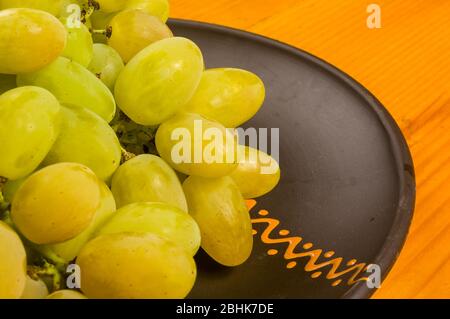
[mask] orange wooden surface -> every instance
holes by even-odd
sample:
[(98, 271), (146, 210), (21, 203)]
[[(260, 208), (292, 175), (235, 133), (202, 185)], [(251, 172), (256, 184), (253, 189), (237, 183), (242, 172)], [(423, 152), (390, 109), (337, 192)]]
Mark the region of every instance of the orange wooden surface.
[[(262, 34), (293, 45), (315, 54), (342, 69), (364, 85), (381, 100), (397, 121), (407, 139), (414, 159), (417, 179), (417, 200), (414, 218), (406, 244), (396, 264), (379, 291), (375, 294), (375, 298), (450, 298), (450, 0), (217, 0), (171, 0), (173, 17), (204, 21), (226, 25)], [(366, 27), (367, 6), (372, 3), (378, 3), (382, 9), (382, 29), (370, 29)]]

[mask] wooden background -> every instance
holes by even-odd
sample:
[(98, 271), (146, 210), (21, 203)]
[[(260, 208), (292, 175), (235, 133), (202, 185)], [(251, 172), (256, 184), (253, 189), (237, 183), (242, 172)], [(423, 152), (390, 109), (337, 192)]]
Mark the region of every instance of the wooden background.
[[(414, 159), (417, 178), (417, 200), (414, 220), (405, 246), (396, 264), (379, 291), (375, 294), (375, 298), (450, 298), (450, 0), (171, 0), (171, 17), (203, 21), (235, 27), (264, 35), (294, 45), (326, 60), (349, 74), (360, 82), (379, 98), (398, 122), (408, 142)], [(382, 29), (371, 29), (366, 27), (367, 8), (370, 3), (378, 3), (382, 9)]]

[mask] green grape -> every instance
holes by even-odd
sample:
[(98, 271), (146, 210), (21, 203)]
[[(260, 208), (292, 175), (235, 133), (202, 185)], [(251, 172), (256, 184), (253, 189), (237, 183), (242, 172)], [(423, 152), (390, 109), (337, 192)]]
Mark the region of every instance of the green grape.
[(112, 181), (112, 191), (119, 207), (138, 202), (162, 202), (174, 205), (182, 210), (187, 212), (187, 203), (180, 183), (175, 173), (170, 166), (159, 157), (152, 155), (144, 154), (135, 157), (121, 165), (114, 174)]
[(88, 69), (94, 74), (113, 92), (114, 88), (117, 78), (124, 67), (124, 64), (120, 55), (112, 48), (104, 44), (98, 43), (93, 44), (93, 58), (89, 64)]
[(214, 179), (191, 176), (184, 182), (183, 187), (185, 191), (189, 207), (189, 212), (197, 222), (201, 231), (202, 242), (201, 246), (211, 257), (221, 264), (228, 266), (236, 266), (245, 262), (251, 254), (253, 243), (252, 227), (250, 217), (244, 200), (238, 188), (234, 182), (230, 177), (225, 177)]
[(55, 255), (66, 262), (69, 262), (75, 259), (85, 244), (94, 237), (95, 232), (101, 227), (112, 217), (116, 210), (116, 206), (114, 198), (111, 192), (106, 184), (101, 183), (100, 188), (100, 203), (89, 226), (81, 233), (74, 238), (68, 241), (62, 243), (44, 246), (39, 248), (40, 251), (49, 256)]
[(18, 8), (1, 11), (0, 18), (0, 73), (13, 74), (33, 72), (44, 67), (54, 61), (63, 52), (66, 42), (66, 31), (63, 25), (58, 19), (46, 12), (32, 9)]
[(46, 167), (33, 174), (23, 183), (14, 196), (11, 208), (11, 216), (14, 223), (22, 234), (30, 241), (37, 244), (50, 244), (63, 242), (75, 237), (89, 226), (100, 203), (100, 189), (98, 179), (90, 169), (82, 165), (73, 163), (62, 163)]
[(4, 222), (0, 221), (0, 299), (17, 299), (21, 296), (26, 284), (26, 253), (23, 245), (18, 235)]
[(232, 131), (227, 129), (219, 123), (204, 118), (199, 115), (190, 113), (180, 113), (163, 123), (159, 128), (156, 134), (156, 146), (160, 156), (176, 170), (187, 175), (194, 175), (208, 177), (220, 177), (230, 174), (237, 166), (237, 137)]
[(125, 114), (138, 124), (147, 125), (156, 125), (162, 123), (181, 109), (190, 100), (198, 85), (204, 68), (203, 59), (200, 49), (191, 41), (184, 38), (175, 37), (162, 40), (152, 44), (137, 54), (126, 66), (117, 79), (115, 90), (115, 95), (118, 105)]
[(191, 255), (172, 243), (156, 235), (146, 234), (121, 233), (117, 234), (102, 235), (89, 242), (83, 249), (77, 259), (77, 263), (81, 269), (81, 289), (89, 298), (100, 299), (159, 299), (164, 298), (177, 299), (186, 297), (193, 286), (196, 276), (196, 265)]
[(21, 299), (43, 299), (47, 297), (49, 293), (48, 289), (45, 283), (41, 280), (35, 280), (31, 278), (28, 276), (26, 276), (26, 281), (24, 290), (21, 296)]
[(8, 91), (17, 87), (16, 84), (16, 76), (14, 75), (4, 74), (0, 74), (0, 95)]
[(116, 50), (121, 56), (125, 63), (129, 62), (136, 54), (149, 45), (163, 39), (173, 37), (171, 30), (159, 19), (139, 10), (128, 10), (118, 13), (110, 22), (108, 28), (110, 35), (107, 43)]
[(243, 152), (243, 156), (239, 158), (239, 163), (237, 169), (233, 171), (230, 175), (236, 183), (245, 199), (256, 198), (265, 195), (274, 189), (279, 182), (280, 178), (280, 169), (277, 161), (267, 154), (256, 149), (242, 146)]
[(82, 66), (87, 67), (91, 61), (93, 57), (93, 42), (91, 34), (88, 28), (84, 24), (76, 25), (71, 25), (70, 21), (66, 19), (61, 19), (67, 30), (67, 43), (62, 55), (63, 56), (82, 65)]
[(71, 162), (83, 164), (93, 170), (101, 180), (108, 181), (112, 175), (120, 165), (121, 155), (121, 147), (118, 139), (115, 133), (108, 123), (96, 114), (87, 109), (74, 106), (68, 108), (63, 106), (62, 109), (62, 122), (60, 135), (49, 152), (43, 163), (47, 165), (64, 162)]
[(259, 77), (252, 73), (245, 70), (226, 68), (220, 69), (212, 69), (204, 72), (199, 87), (191, 100), (185, 109), (186, 111), (200, 114), (208, 118), (218, 121), (227, 127), (237, 127), (250, 119), (256, 114), (263, 104), (265, 97), (265, 90), (263, 82)]
[(0, 0), (0, 10), (11, 8), (28, 8), (46, 11), (47, 12), (55, 16), (59, 16), (61, 8), (63, 4), (63, 0)]
[(186, 251), (193, 257), (199, 249), (201, 240), (200, 231), (197, 224), (190, 215), (176, 207), (165, 203), (146, 202), (131, 204), (120, 208), (114, 215), (99, 231), (99, 235), (119, 233), (152, 233), (170, 241)]
[(146, 13), (157, 17), (165, 23), (168, 20), (170, 8), (169, 1), (167, 0), (128, 0), (126, 7), (128, 9), (138, 9)]
[(128, 0), (96, 0), (96, 2), (100, 5), (99, 10), (108, 13), (120, 11), (124, 9)]
[(60, 124), (60, 104), (52, 94), (45, 90), (37, 87), (23, 87), (11, 90), (0, 96), (0, 148), (1, 152), (0, 161), (0, 175), (9, 179), (15, 180), (25, 176), (34, 171), (45, 157), (58, 136)]
[(45, 88), (54, 94), (59, 101), (64, 104), (75, 105), (87, 108), (96, 113), (109, 123), (114, 117), (116, 108), (114, 98), (109, 89), (99, 79), (83, 66), (64, 57), (60, 57), (48, 66), (36, 72), (32, 73), (19, 75), (17, 79), (18, 86), (31, 85), (35, 85)]
[(74, 290), (58, 290), (60, 291), (56, 291), (46, 297), (46, 299), (88, 299), (84, 295)]
[(28, 177), (29, 176), (26, 176), (16, 180), (8, 180), (4, 185), (1, 191), (3, 195), (6, 202), (11, 203), (15, 194), (20, 187), (25, 181)]

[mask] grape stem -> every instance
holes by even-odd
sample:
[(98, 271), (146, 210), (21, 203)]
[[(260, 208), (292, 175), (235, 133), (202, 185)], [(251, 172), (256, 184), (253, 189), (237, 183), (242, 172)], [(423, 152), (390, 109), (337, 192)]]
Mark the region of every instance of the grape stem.
[(97, 1), (93, 0), (88, 0), (87, 2), (89, 7), (91, 7), (95, 10), (100, 10), (100, 5)]
[(88, 18), (92, 15), (95, 10), (93, 7), (88, 7), (87, 9), (83, 8), (81, 12), (81, 22), (85, 24)]
[(107, 32), (106, 30), (96, 29), (90, 29), (90, 32), (93, 34), (105, 35), (105, 37)]
[(44, 265), (40, 267), (38, 266), (34, 266), (32, 265), (27, 267), (27, 272), (30, 277), (34, 279), (37, 279), (44, 276), (48, 276), (52, 277), (52, 287), (53, 291), (56, 291), (61, 289), (61, 285), (62, 277), (56, 266), (51, 264), (46, 261), (44, 261)]
[(121, 162), (122, 164), (131, 159), (135, 157), (136, 157), (136, 155), (130, 152), (129, 152), (121, 146), (122, 156)]
[(112, 33), (112, 29), (113, 28), (109, 27), (105, 30), (99, 29), (90, 29), (90, 32), (93, 34), (103, 35), (109, 39), (111, 37)]

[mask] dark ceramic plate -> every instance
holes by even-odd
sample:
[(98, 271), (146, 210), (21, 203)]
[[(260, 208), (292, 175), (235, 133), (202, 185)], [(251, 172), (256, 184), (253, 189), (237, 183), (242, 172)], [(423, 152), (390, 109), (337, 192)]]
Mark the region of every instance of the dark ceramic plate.
[(375, 291), (369, 289), (364, 278), (371, 274), (365, 270), (368, 264), (380, 265), (382, 279), (386, 276), (401, 250), (412, 218), (415, 196), (414, 169), (407, 145), (396, 123), (376, 98), (349, 76), (323, 61), (303, 51), (260, 36), (219, 26), (189, 21), (171, 20), (170, 25), (175, 35), (188, 37), (197, 43), (203, 51), (207, 67), (235, 67), (247, 69), (259, 75), (266, 84), (267, 98), (262, 110), (246, 125), (258, 128), (280, 128), (280, 162), (282, 170), (281, 184), (272, 192), (259, 200), (250, 211), (255, 230), (253, 255), (244, 265), (234, 268), (220, 267), (201, 251), (198, 256), (198, 280), (189, 298), (367, 298)]

